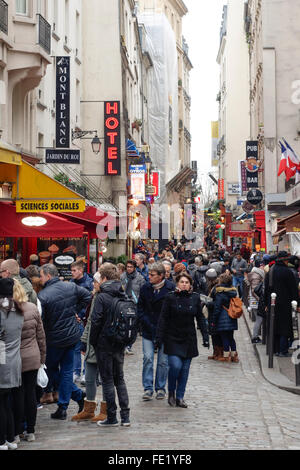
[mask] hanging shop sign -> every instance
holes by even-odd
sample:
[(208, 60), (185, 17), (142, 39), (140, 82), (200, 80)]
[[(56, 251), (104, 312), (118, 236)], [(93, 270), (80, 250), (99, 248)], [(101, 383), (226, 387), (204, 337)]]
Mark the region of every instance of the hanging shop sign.
[(247, 201), (251, 204), (255, 206), (261, 203), (263, 199), (263, 195), (262, 192), (257, 189), (253, 189), (249, 191), (247, 195)]
[(241, 189), (241, 187), (239, 183), (228, 183), (228, 195), (240, 195)]
[(242, 209), (247, 213), (251, 213), (254, 209), (254, 206), (248, 201), (244, 201), (242, 205)]
[(46, 163), (51, 163), (58, 164), (56, 163), (65, 164), (80, 164), (80, 150), (60, 150), (46, 149)]
[(257, 140), (255, 141), (246, 141), (246, 158), (247, 160), (253, 158), (257, 160), (258, 160), (258, 142)]
[(56, 60), (56, 148), (70, 148), (70, 57), (57, 57)]
[(242, 161), (239, 161), (239, 172), (240, 178), (241, 194), (244, 194), (246, 191), (247, 193), (247, 178), (246, 163), (243, 159)]
[(147, 173), (145, 177), (146, 187), (146, 195), (151, 196), (156, 200), (160, 198), (160, 172), (158, 171), (154, 171), (150, 173), (150, 180), (148, 185), (148, 176)]
[(258, 183), (258, 173), (259, 163), (256, 159), (252, 158), (249, 158), (245, 163), (246, 167), (246, 171), (247, 189), (252, 188), (257, 188), (259, 184)]
[(145, 178), (144, 173), (132, 173), (130, 178), (131, 178), (131, 192), (133, 199), (140, 201), (145, 201), (145, 195), (146, 197), (145, 188)]
[(104, 127), (105, 149), (105, 176), (121, 176), (121, 140), (120, 111), (120, 101), (110, 101), (104, 103)]
[(145, 174), (147, 170), (146, 169), (146, 165), (144, 164), (138, 164), (134, 165), (130, 165), (129, 168), (129, 173), (141, 173)]
[(223, 200), (225, 196), (224, 189), (224, 179), (219, 179), (218, 182), (218, 198), (219, 200)]
[(16, 213), (25, 213), (54, 212), (85, 212), (85, 200), (20, 200), (16, 201)]

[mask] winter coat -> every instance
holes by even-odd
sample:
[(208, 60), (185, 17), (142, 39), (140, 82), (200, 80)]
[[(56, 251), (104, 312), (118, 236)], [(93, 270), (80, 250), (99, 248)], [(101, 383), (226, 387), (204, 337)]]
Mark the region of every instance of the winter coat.
[(22, 313), (14, 303), (8, 312), (3, 308), (0, 309), (1, 321), (1, 327), (5, 332), (3, 337), (0, 341), (0, 389), (8, 389), (20, 387), (22, 382), (21, 377), (22, 367), (20, 350), (22, 329), (24, 320)]
[(221, 285), (221, 286), (216, 287), (216, 292), (214, 304), (214, 308), (212, 316), (212, 321), (209, 329), (213, 332), (217, 332), (237, 330), (238, 328), (238, 323), (236, 319), (232, 319), (228, 314), (224, 307), (229, 308), (230, 300), (237, 296), (237, 291), (235, 287), (226, 287)]
[(46, 356), (46, 341), (45, 334), (41, 317), (37, 308), (34, 304), (26, 302), (21, 304), (20, 307), (24, 316), (24, 321), (22, 330), (21, 341), (22, 374), (24, 372), (36, 370), (40, 368), (41, 364), (45, 364)]
[(247, 271), (248, 266), (247, 262), (243, 259), (242, 258), (239, 262), (237, 259), (238, 258), (234, 258), (231, 265), (231, 270), (235, 270), (238, 272), (234, 273), (233, 274), (233, 275), (239, 277), (243, 277), (245, 272)]
[(147, 265), (144, 265), (143, 269), (141, 269), (137, 267), (136, 270), (138, 273), (142, 275), (146, 282), (149, 282), (149, 270)]
[(208, 342), (209, 340), (206, 322), (203, 314), (199, 295), (185, 291), (177, 292), (166, 294), (163, 305), (157, 328), (157, 342), (164, 345), (164, 352), (168, 355), (175, 355), (184, 358), (192, 358), (199, 355), (197, 345), (197, 337), (195, 325), (195, 317), (202, 334), (203, 342)]
[(60, 281), (59, 278), (53, 278), (45, 284), (44, 288), (38, 295), (42, 308), (42, 317), (46, 338), (47, 346), (51, 346), (59, 348), (65, 348), (73, 346), (80, 340), (81, 334), (80, 327), (75, 316), (79, 311), (87, 307), (93, 295), (84, 288), (78, 286), (74, 283)]
[[(265, 303), (268, 308), (268, 312), (270, 312), (271, 302), (271, 293), (277, 293), (275, 308), (274, 334), (292, 338), (293, 334), (292, 323), (292, 313), (291, 302), (295, 300), (298, 302), (298, 285), (294, 275), (288, 266), (287, 266), (281, 261), (277, 261), (274, 267), (271, 267), (269, 272), (266, 274), (265, 283)], [(273, 277), (272, 286), (270, 280), (270, 276)]]
[[(93, 278), (91, 277), (86, 273), (84, 273), (82, 278), (80, 279), (73, 279), (69, 282), (72, 282), (76, 284), (78, 286), (86, 289), (90, 292), (92, 292), (94, 287), (93, 282)], [(77, 312), (77, 314), (80, 318), (80, 319), (84, 321), (85, 319), (86, 308), (84, 308)]]
[(93, 310), (95, 302), (96, 299), (99, 294), (98, 291), (94, 296), (91, 303), (90, 312), (85, 329), (81, 338), (81, 351), (85, 351), (85, 361), (89, 363), (97, 363), (97, 360), (95, 351), (94, 347), (90, 344), (90, 338), (91, 318), (91, 314)]
[(166, 295), (174, 290), (174, 286), (173, 282), (166, 280), (163, 287), (160, 289), (159, 293), (155, 293), (153, 287), (151, 283), (147, 283), (141, 288), (140, 295), (137, 307), (138, 309), (138, 315), (142, 330), (142, 336), (146, 339), (154, 341), (156, 337), (156, 331), (159, 318), (162, 308), (164, 299)]
[(194, 292), (196, 292), (200, 294), (208, 295), (207, 279), (205, 274), (209, 268), (208, 266), (202, 266), (198, 267), (194, 274), (193, 278), (194, 284), (193, 283)]
[(250, 282), (251, 292), (254, 297), (258, 299), (254, 292), (255, 287), (259, 285), (264, 279), (264, 274), (265, 276), (264, 270), (259, 268), (253, 267), (252, 271), (249, 273), (247, 277), (249, 282)]
[(125, 300), (125, 295), (120, 281), (116, 280), (112, 280), (101, 284), (101, 291), (97, 294), (91, 314), (91, 323), (89, 335), (89, 342), (94, 348), (97, 356), (97, 352), (113, 352), (125, 350), (125, 346), (111, 342), (111, 339), (106, 336), (106, 328), (111, 317), (110, 312), (113, 298), (118, 297)]
[[(132, 280), (132, 288), (131, 293), (128, 293), (129, 297), (133, 297), (132, 298), (137, 304), (139, 296), (141, 287), (146, 283), (145, 278), (137, 271), (133, 273)], [(126, 292), (126, 288), (128, 284), (129, 280), (129, 278), (127, 272), (124, 272), (121, 276), (121, 278), (120, 278), (122, 286), (124, 290), (124, 292)]]
[(12, 278), (18, 281), (22, 286), (28, 298), (28, 302), (35, 303), (33, 304), (37, 305), (37, 295), (33, 288), (32, 284), (31, 283), (26, 277), (22, 278), (21, 276), (17, 275), (13, 275)]

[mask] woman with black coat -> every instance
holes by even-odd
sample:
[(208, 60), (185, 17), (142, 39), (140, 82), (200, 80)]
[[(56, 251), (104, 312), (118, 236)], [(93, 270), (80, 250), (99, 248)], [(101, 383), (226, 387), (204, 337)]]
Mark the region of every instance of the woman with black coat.
[(194, 321), (195, 317), (202, 334), (204, 347), (209, 347), (209, 339), (206, 321), (202, 311), (200, 296), (193, 292), (191, 276), (185, 273), (180, 273), (176, 279), (176, 290), (168, 294), (165, 298), (157, 329), (157, 346), (164, 344), (164, 351), (168, 356), (169, 371), (168, 374), (168, 389), (169, 395), (168, 402), (170, 406), (175, 407), (188, 408), (184, 400), (184, 396), (192, 358), (199, 356), (197, 345), (197, 335)]

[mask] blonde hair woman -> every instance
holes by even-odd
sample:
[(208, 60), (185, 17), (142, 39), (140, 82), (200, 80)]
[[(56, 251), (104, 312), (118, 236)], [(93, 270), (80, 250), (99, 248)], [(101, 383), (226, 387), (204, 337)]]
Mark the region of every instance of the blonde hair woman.
[(25, 438), (29, 442), (35, 441), (35, 429), (37, 409), (36, 387), (37, 383), (37, 374), (41, 364), (44, 364), (46, 359), (46, 345), (45, 334), (42, 321), (41, 316), (36, 305), (32, 303), (28, 302), (28, 298), (21, 284), (16, 280), (14, 280), (13, 299), (16, 304), (23, 314), (24, 320), (21, 337), (21, 347), (20, 347), (22, 366), (22, 381), (21, 386), (12, 390), (13, 408), (15, 423), (15, 441), (19, 443), (19, 435), (24, 433), (23, 417), (26, 416), (27, 429)]

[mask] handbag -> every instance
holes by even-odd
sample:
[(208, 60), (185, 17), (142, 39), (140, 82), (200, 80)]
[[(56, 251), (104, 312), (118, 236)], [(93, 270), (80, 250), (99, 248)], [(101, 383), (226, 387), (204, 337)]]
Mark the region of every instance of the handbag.
[(46, 365), (42, 364), (39, 369), (38, 371), (37, 378), (37, 385), (41, 387), (42, 388), (46, 388), (49, 380), (46, 371), (45, 373)]

